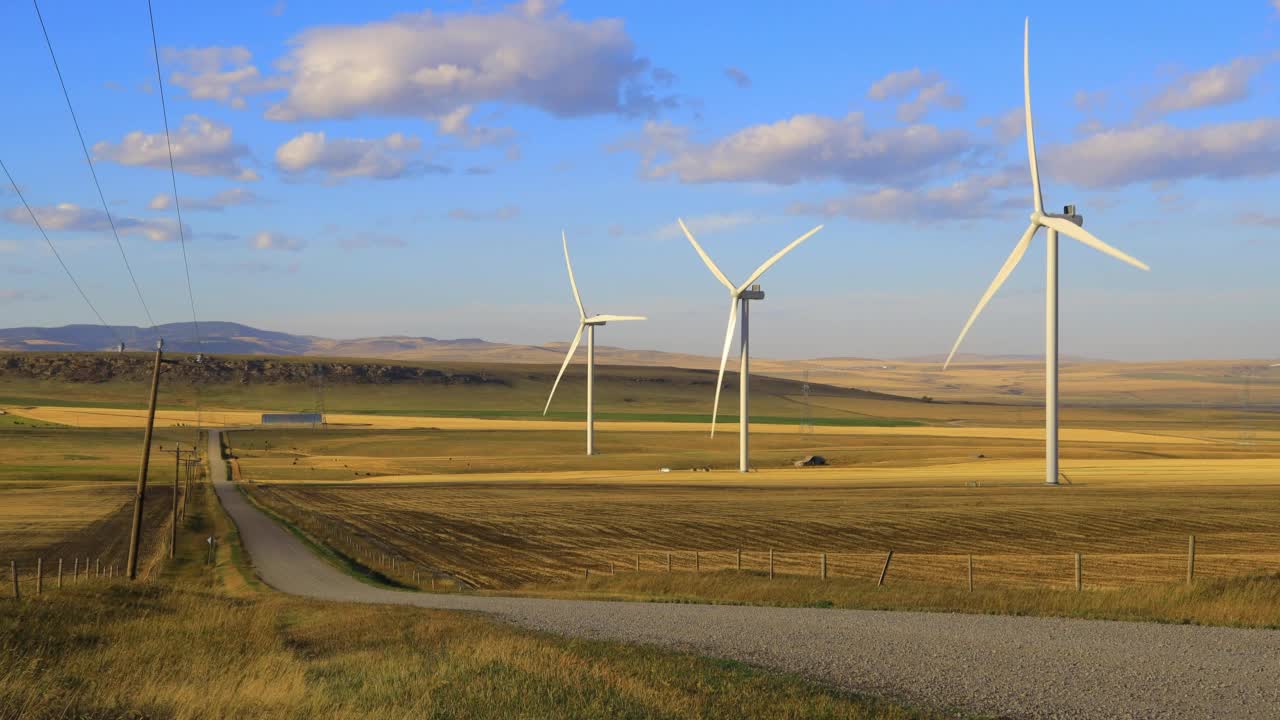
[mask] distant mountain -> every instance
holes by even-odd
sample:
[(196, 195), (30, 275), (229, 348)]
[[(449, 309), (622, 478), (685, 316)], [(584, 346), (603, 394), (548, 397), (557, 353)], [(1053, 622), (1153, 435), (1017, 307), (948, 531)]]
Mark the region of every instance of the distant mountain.
[[(23, 351), (111, 351), (117, 348), (116, 334), (124, 340), (127, 350), (138, 351), (154, 349), (156, 341), (163, 336), (167, 351), (233, 355), (310, 356), (399, 360), (545, 364), (560, 363), (568, 345), (562, 342), (534, 345), (499, 343), (476, 338), (443, 339), (399, 335), (350, 339), (335, 339), (264, 330), (237, 323), (212, 321), (199, 323), (201, 342), (197, 345), (191, 323), (170, 323), (151, 328), (116, 326), (113, 333), (101, 325), (71, 325), (54, 328), (27, 327), (0, 330), (0, 350)], [(758, 370), (778, 374), (807, 370), (849, 372), (890, 369), (900, 364), (941, 364), (944, 355), (889, 360), (853, 357), (782, 361), (759, 358), (755, 360)], [(680, 353), (601, 346), (597, 348), (598, 361), (602, 364), (717, 369), (719, 357)], [(1002, 365), (1039, 361), (1042, 356), (989, 356), (962, 354), (955, 359), (965, 365), (983, 364)], [(1086, 358), (1064, 357), (1064, 362), (1097, 362)]]
[(258, 329), (232, 322), (204, 322), (199, 324), (201, 343), (197, 344), (192, 323), (169, 323), (150, 328), (119, 326), (109, 329), (100, 325), (71, 325), (55, 328), (24, 327), (0, 330), (0, 349), (9, 350), (107, 351), (116, 349), (121, 339), (127, 350), (153, 350), (158, 339), (164, 338), (166, 350), (178, 352), (202, 352), (228, 354), (251, 354), (296, 355), (305, 354), (314, 343), (314, 338)]
[[(118, 347), (117, 335), (130, 351), (152, 350), (159, 338), (164, 338), (166, 351), (175, 352), (200, 352), (223, 355), (315, 356), (401, 360), (550, 364), (560, 362), (567, 347), (563, 342), (539, 346), (497, 343), (477, 338), (439, 339), (431, 337), (389, 336), (352, 339), (334, 339), (264, 330), (233, 322), (203, 322), (199, 324), (200, 342), (196, 342), (192, 323), (170, 323), (151, 328), (120, 326), (109, 329), (99, 325), (71, 325), (55, 328), (24, 327), (0, 330), (0, 350), (19, 351), (112, 351)], [(637, 351), (606, 347), (597, 347), (601, 363), (641, 365), (657, 365), (702, 368), (714, 366), (718, 360), (708, 357), (651, 351)]]

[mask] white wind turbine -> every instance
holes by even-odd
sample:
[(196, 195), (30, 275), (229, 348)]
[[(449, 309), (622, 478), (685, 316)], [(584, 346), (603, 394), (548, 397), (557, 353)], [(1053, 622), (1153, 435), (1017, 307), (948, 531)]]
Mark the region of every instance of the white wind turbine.
[(740, 440), (739, 471), (744, 473), (749, 471), (748, 447), (749, 409), (749, 300), (764, 300), (764, 293), (755, 282), (771, 267), (790, 251), (824, 227), (819, 225), (790, 243), (755, 270), (742, 285), (735, 286), (714, 263), (698, 243), (681, 218), (677, 220), (680, 227), (710, 271), (729, 291), (731, 298), (728, 323), (716, 387), (711, 430), (711, 436), (714, 437), (718, 405), (728, 356), (734, 332), (737, 315), (740, 308), (741, 318), (739, 389), (739, 436)]
[(611, 321), (627, 321), (646, 320), (641, 316), (603, 315), (587, 316), (576, 284), (567, 246), (567, 238), (562, 230), (562, 240), (569, 279), (580, 318), (579, 327), (557, 376), (544, 410), (544, 417), (548, 411), (556, 390), (565, 371), (580, 343), (585, 329), (587, 333), (587, 348), (586, 455), (595, 455), (594, 440), (594, 364), (595, 328)]
[(1029, 65), (1029, 17), (1024, 26), (1024, 104), (1027, 145), (1033, 192), (1034, 209), (1030, 217), (1030, 224), (965, 324), (944, 365), (944, 371), (950, 363), (966, 334), (984, 307), (1023, 257), (1038, 229), (1044, 227), (1047, 231), (1046, 312), (1046, 484), (1058, 485), (1058, 232), (1062, 233), (1088, 246), (1140, 269), (1150, 270), (1146, 264), (1107, 244), (1082, 228), (1083, 218), (1075, 212), (1075, 205), (1067, 205), (1062, 214), (1044, 212), (1036, 155), (1030, 96)]

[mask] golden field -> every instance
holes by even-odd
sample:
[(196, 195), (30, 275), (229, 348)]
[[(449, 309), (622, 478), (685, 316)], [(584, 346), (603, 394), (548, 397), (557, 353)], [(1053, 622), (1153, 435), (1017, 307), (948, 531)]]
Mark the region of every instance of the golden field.
[(422, 567), (453, 574), (479, 587), (510, 588), (582, 576), (583, 570), (633, 572), (637, 553), (644, 572), (665, 572), (666, 553), (672, 552), (673, 571), (692, 572), (697, 551), (702, 571), (734, 568), (738, 548), (744, 550), (743, 569), (763, 573), (772, 547), (778, 574), (817, 575), (820, 553), (827, 553), (830, 575), (873, 581), (888, 549), (896, 552), (889, 579), (957, 586), (966, 583), (967, 556), (972, 553), (980, 585), (1065, 588), (1073, 585), (1073, 552), (1085, 554), (1085, 586), (1092, 588), (1172, 582), (1182, 578), (1188, 534), (1198, 536), (1197, 572), (1204, 577), (1222, 577), (1260, 570), (1280, 571), (1280, 531), (1273, 522), (1280, 509), (1280, 460), (1152, 460), (1082, 465), (1072, 470), (1073, 485), (1048, 489), (1035, 480), (1038, 462), (1019, 461), (899, 468), (770, 470), (744, 477), (736, 473), (536, 473), (522, 476), (450, 478), (439, 475), (342, 484), (273, 483), (253, 486), (253, 496), (285, 517), (318, 521), (316, 532), (335, 538), (345, 533), (371, 540), (403, 568)]
[[(47, 572), (56, 572), (56, 562), (61, 558), (69, 575), (77, 557), (83, 567), (84, 558), (121, 566), (125, 563), (142, 437), (140, 432), (119, 430), (85, 430), (61, 427), (8, 426), (0, 428), (0, 577), (8, 582), (10, 561), (17, 561), (22, 578), (30, 578), (38, 558), (43, 558)], [(144, 559), (156, 552), (168, 526), (172, 494), (173, 454), (162, 450), (181, 440), (190, 447), (191, 435), (159, 432), (154, 439), (144, 520)]]
[[(949, 379), (970, 378), (973, 402), (930, 402), (826, 388), (805, 399), (794, 384), (762, 377), (757, 390), (764, 412), (753, 425), (752, 460), (759, 471), (746, 476), (727, 471), (736, 465), (736, 423), (724, 422), (713, 439), (703, 418), (710, 394), (703, 371), (602, 368), (596, 457), (584, 456), (582, 424), (568, 413), (548, 420), (524, 407), (540, 404), (555, 368), (515, 366), (491, 369), (508, 383), (501, 387), (342, 386), (334, 389), (328, 428), (234, 429), (223, 436), (254, 499), (323, 543), (399, 583), (416, 585), (433, 574), (491, 590), (564, 588), (590, 570), (593, 582), (622, 583), (624, 577), (666, 578), (666, 553), (672, 552), (673, 578), (717, 577), (743, 554), (743, 583), (760, 583), (772, 547), (776, 573), (800, 583), (815, 579), (825, 552), (832, 583), (872, 584), (889, 549), (896, 551), (888, 582), (923, 593), (961, 589), (973, 554), (976, 586), (992, 592), (1056, 592), (1073, 586), (1073, 553), (1084, 553), (1084, 587), (1103, 594), (1178, 582), (1184, 574), (1187, 535), (1199, 538), (1198, 576), (1207, 580), (1280, 569), (1280, 534), (1269, 520), (1280, 508), (1280, 421), (1259, 404), (1246, 409), (1225, 401), (1243, 388), (1222, 362), (1149, 367), (1068, 363), (1067, 398), (1108, 397), (1063, 407), (1062, 454), (1067, 487), (1043, 488), (1043, 415), (1031, 396), (992, 390), (1033, 382), (1037, 363), (962, 364)], [(106, 406), (130, 387), (103, 383), (74, 404), (41, 383), (8, 385), (10, 418), (46, 425), (51, 436), (136, 434), (144, 413), (135, 406)], [(210, 387), (204, 397), (230, 401), (216, 409), (162, 408), (156, 417), (166, 433), (189, 434), (195, 424), (253, 427), (262, 409), (306, 410), (310, 388), (277, 383), (254, 388)], [(84, 484), (83, 462), (59, 460), (51, 471)], [(565, 405), (581, 408), (581, 376), (566, 376)], [(811, 453), (827, 457), (830, 467), (795, 469), (790, 463)], [(1261, 375), (1249, 381), (1254, 403), (1271, 391)], [(1129, 375), (1140, 392), (1125, 403), (1117, 383)], [(945, 396), (902, 385), (902, 394)], [(43, 501), (32, 494), (20, 503), (38, 509)], [(811, 428), (797, 422), (806, 411), (816, 420)], [(905, 373), (906, 362), (878, 372)], [(911, 372), (934, 372), (921, 362)]]

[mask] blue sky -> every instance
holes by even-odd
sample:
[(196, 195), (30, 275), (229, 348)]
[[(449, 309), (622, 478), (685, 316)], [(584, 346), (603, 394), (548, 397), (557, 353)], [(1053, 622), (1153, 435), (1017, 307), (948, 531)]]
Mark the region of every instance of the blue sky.
[[(1276, 355), (1280, 229), (1280, 9), (1275, 1), (1147, 6), (1130, 3), (900, 3), (796, 4), (538, 3), (230, 2), (208, 7), (157, 0), (155, 12), (199, 317), (335, 337), (402, 334), (532, 343), (570, 339), (576, 322), (558, 241), (565, 228), (588, 311), (648, 314), (651, 321), (606, 328), (601, 343), (716, 355), (723, 337), (726, 295), (673, 225), (681, 215), (731, 278), (741, 278), (779, 247), (820, 222), (827, 226), (764, 276), (768, 300), (753, 307), (753, 351), (762, 356), (901, 356), (944, 353), (1025, 226), (1031, 197), (1020, 114), (1022, 21), (1030, 14), (1032, 89), (1046, 206), (1076, 202), (1092, 232), (1152, 265), (1144, 274), (1064, 238), (1062, 255), (1062, 344), (1067, 354), (1129, 359)], [(189, 320), (145, 2), (90, 4), (44, 0), (42, 11), (125, 248), (157, 322)], [(65, 258), (109, 323), (146, 324), (87, 170), (32, 6), (0, 6), (0, 46), (10, 69), (0, 154)], [(9, 188), (0, 189), (0, 327), (93, 321)], [(1037, 353), (1043, 347), (1043, 235), (968, 336), (966, 352)]]

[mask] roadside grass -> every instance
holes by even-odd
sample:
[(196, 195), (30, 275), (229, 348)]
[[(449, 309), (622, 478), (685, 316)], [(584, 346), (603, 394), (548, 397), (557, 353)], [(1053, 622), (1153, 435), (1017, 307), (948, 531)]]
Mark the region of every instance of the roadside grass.
[[(743, 664), (634, 645), (570, 639), (516, 629), (475, 615), (399, 607), (314, 602), (237, 583), (243, 560), (209, 486), (199, 486), (180, 536), (179, 558), (150, 583), (83, 583), (16, 602), (0, 600), (0, 718), (246, 718), (510, 718), (514, 717), (653, 718), (835, 718), (897, 720), (957, 717), (907, 709), (891, 702), (810, 683), (801, 677), (759, 670)], [(206, 538), (211, 533), (224, 533), (216, 567), (205, 564)]]
[(1280, 573), (1262, 573), (1235, 577), (1197, 580), (1193, 585), (1172, 584), (1078, 591), (1061, 589), (985, 588), (966, 589), (913, 582), (888, 582), (883, 588), (865, 580), (776, 577), (772, 581), (758, 572), (721, 571), (697, 574), (634, 573), (612, 576), (602, 575), (523, 590), (517, 594), (543, 597), (684, 603), (700, 603), (964, 613), (1024, 616), (1041, 616), (1280, 629)]

